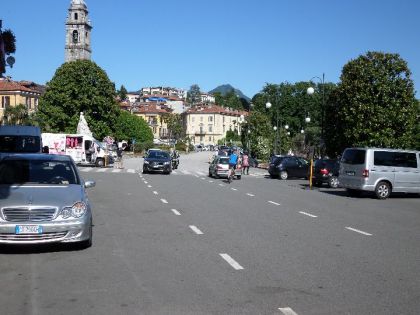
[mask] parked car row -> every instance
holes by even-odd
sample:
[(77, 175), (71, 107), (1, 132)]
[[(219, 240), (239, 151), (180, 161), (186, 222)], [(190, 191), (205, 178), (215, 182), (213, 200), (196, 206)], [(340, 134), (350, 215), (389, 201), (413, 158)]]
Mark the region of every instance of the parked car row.
[[(380, 148), (349, 148), (344, 151), (341, 160), (333, 159), (319, 159), (314, 162), (312, 176), (312, 181), (315, 186), (319, 186), (326, 184), (332, 188), (336, 188), (340, 186), (346, 189), (349, 196), (357, 196), (364, 192), (374, 192), (378, 199), (385, 199), (389, 197), (392, 192), (413, 193), (420, 193), (420, 152), (416, 151)], [(280, 178), (284, 180), (292, 177), (309, 179), (310, 175), (310, 165), (308, 161), (302, 158), (293, 156), (272, 156), (268, 170), (270, 177), (275, 178)]]

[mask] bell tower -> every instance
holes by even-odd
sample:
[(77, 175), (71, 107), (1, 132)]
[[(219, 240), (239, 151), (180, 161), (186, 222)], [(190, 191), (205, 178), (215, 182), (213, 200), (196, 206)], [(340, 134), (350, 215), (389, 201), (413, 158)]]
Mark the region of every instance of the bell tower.
[(73, 61), (81, 59), (91, 59), (91, 31), (92, 29), (91, 22), (88, 17), (88, 11), (84, 0), (72, 0), (68, 10), (68, 14), (66, 22), (66, 34), (65, 57), (65, 62)]

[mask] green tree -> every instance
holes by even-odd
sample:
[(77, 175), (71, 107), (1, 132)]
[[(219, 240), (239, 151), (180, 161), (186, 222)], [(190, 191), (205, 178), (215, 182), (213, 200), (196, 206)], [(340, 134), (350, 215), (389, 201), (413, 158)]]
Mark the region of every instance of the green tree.
[(193, 84), (195, 85), (192, 85), (187, 93), (187, 102), (192, 106), (194, 106), (196, 104), (201, 103), (201, 93), (200, 88), (197, 84)]
[(75, 133), (79, 119), (80, 112), (84, 112), (87, 122), (95, 137), (101, 140), (104, 136), (114, 134), (117, 119), (120, 111), (116, 102), (116, 96), (114, 84), (109, 79), (104, 70), (103, 70), (93, 62), (88, 60), (79, 60), (66, 63), (56, 70), (55, 74), (51, 81), (47, 83), (47, 89), (44, 95), (40, 98), (37, 117), (41, 127), (44, 132), (60, 132)]
[(22, 104), (20, 104), (16, 106), (9, 106), (4, 110), (3, 123), (3, 124), (8, 125), (32, 125), (32, 122), (26, 106)]
[(120, 100), (122, 101), (126, 99), (127, 98), (127, 94), (128, 92), (126, 88), (125, 89), (124, 85), (121, 85), (120, 89), (117, 92), (117, 94)]
[[(272, 127), (270, 122), (270, 118), (265, 114), (257, 111), (253, 111), (247, 118), (246, 124), (243, 126), (242, 130), (241, 139), (244, 147), (247, 147), (246, 142), (250, 142), (250, 150), (252, 155), (257, 157), (260, 159), (267, 160), (273, 151), (274, 135)], [(250, 130), (250, 133), (247, 132)]]
[(184, 134), (182, 119), (181, 115), (179, 114), (169, 114), (169, 115), (166, 121), (169, 133), (169, 138), (177, 140), (182, 138)]
[(145, 143), (153, 141), (153, 135), (152, 131), (144, 119), (135, 115), (131, 114), (127, 111), (121, 110), (116, 121), (115, 128), (115, 138), (121, 140), (127, 140), (131, 141), (133, 139), (138, 143)]
[(418, 104), (414, 96), (414, 85), (411, 79), (411, 73), (406, 62), (397, 54), (377, 52), (369, 52), (349, 62), (343, 68), (340, 83), (328, 103), (326, 131), (327, 148), (329, 155), (341, 154), (344, 148), (352, 146), (368, 146), (398, 148), (415, 148), (415, 131), (418, 126)]

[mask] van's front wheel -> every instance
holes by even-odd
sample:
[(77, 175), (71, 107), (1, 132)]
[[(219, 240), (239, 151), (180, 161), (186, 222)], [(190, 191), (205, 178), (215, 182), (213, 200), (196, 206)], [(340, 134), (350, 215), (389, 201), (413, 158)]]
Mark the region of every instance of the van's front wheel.
[(390, 196), (391, 192), (391, 188), (389, 183), (383, 181), (378, 183), (375, 189), (375, 193), (377, 197), (377, 198), (382, 200), (387, 198)]

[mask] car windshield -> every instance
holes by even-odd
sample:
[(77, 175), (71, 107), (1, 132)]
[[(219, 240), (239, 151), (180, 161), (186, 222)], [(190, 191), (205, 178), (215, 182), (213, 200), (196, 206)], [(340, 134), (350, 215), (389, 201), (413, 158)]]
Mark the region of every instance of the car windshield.
[(167, 152), (159, 151), (151, 151), (148, 156), (148, 158), (152, 158), (165, 159), (169, 159), (170, 157), (168, 153)]
[(20, 152), (29, 153), (35, 153), (40, 152), (40, 141), (39, 137), (31, 136), (0, 136), (0, 152), (12, 152), (16, 153)]
[(0, 162), (0, 185), (4, 185), (23, 184), (27, 183), (34, 184), (55, 184), (60, 185), (75, 184), (79, 184), (79, 180), (76, 171), (71, 163), (67, 161), (56, 161), (34, 160), (26, 160), (5, 159)]

